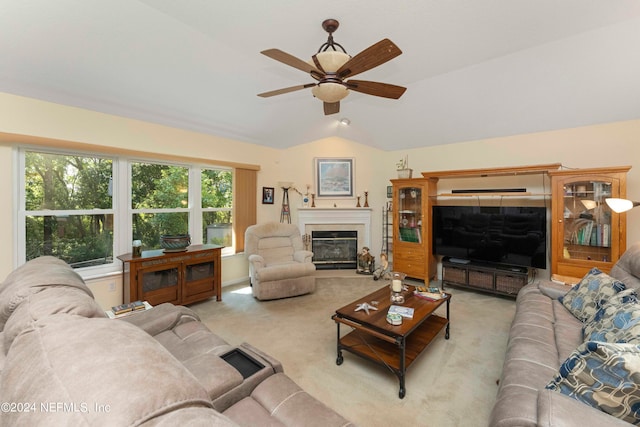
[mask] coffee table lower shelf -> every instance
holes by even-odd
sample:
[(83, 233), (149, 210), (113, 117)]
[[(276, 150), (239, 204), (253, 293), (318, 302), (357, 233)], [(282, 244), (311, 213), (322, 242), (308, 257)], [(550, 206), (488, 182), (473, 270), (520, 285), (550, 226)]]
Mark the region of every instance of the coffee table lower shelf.
[(399, 397), (403, 398), (406, 392), (405, 385), (405, 374), (407, 369), (442, 330), (446, 327), (445, 339), (449, 339), (448, 319), (435, 315), (431, 315), (410, 334), (405, 337), (394, 337), (386, 335), (347, 319), (334, 315), (333, 320), (338, 324), (338, 337), (341, 323), (354, 328), (351, 332), (338, 339), (336, 364), (341, 365), (343, 361), (342, 350), (345, 350), (388, 368), (398, 377), (400, 384)]

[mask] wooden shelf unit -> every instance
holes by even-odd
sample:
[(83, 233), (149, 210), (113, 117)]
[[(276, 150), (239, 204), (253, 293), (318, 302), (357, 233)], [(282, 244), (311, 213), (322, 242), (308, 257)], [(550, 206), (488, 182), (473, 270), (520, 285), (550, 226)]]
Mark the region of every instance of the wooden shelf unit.
[(608, 273), (626, 249), (626, 213), (617, 214), (611, 211), (605, 203), (607, 197), (626, 198), (626, 177), (631, 166), (612, 167), (554, 171), (550, 173), (552, 181), (552, 211), (551, 226), (552, 230), (551, 257), (551, 273), (565, 276), (582, 277), (594, 266)]
[(207, 299), (215, 296), (217, 300), (221, 301), (221, 254), (222, 246), (214, 245), (191, 245), (185, 251), (165, 253), (161, 250), (144, 251), (140, 257), (135, 257), (130, 253), (116, 257), (123, 262), (123, 275), (124, 297), (125, 303), (138, 300), (148, 301), (153, 306), (167, 302), (179, 305), (184, 305)]

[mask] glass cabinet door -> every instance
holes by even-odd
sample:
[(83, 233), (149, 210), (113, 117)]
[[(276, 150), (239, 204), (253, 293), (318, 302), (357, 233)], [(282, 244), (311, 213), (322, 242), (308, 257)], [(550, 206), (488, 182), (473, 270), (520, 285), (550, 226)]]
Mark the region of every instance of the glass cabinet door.
[(563, 185), (564, 197), (563, 215), (564, 225), (564, 243), (561, 258), (565, 260), (590, 260), (608, 262), (612, 259), (612, 213), (604, 199), (612, 196), (612, 181), (570, 180)]
[(421, 243), (422, 235), (422, 189), (418, 187), (403, 187), (398, 189), (398, 206), (397, 213), (398, 217), (394, 219), (398, 231), (397, 235), (400, 242)]
[(180, 298), (180, 263), (164, 263), (162, 264), (138, 270), (138, 298), (147, 301), (152, 305), (156, 305), (165, 302), (177, 302)]

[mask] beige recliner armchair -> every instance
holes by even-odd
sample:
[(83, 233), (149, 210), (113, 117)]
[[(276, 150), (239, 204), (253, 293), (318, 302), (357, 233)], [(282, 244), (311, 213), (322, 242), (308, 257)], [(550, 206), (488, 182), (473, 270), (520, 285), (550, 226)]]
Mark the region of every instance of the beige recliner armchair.
[(296, 225), (271, 222), (251, 226), (246, 229), (245, 236), (245, 252), (248, 257), (250, 278), (254, 297), (260, 300), (266, 300), (290, 297), (309, 293), (315, 291), (315, 266), (312, 262), (313, 253), (304, 249), (299, 229)]

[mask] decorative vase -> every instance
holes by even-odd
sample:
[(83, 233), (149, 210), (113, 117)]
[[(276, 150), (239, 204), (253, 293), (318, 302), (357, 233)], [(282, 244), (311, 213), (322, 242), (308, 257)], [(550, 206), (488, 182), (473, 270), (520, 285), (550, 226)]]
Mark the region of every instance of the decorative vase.
[(164, 252), (177, 252), (186, 251), (187, 247), (191, 244), (190, 235), (188, 234), (181, 234), (177, 235), (161, 235), (160, 240), (161, 247), (164, 249)]
[(398, 178), (400, 179), (404, 179), (411, 178), (412, 176), (412, 169), (406, 168), (408, 169), (399, 169), (397, 170)]
[(406, 274), (401, 272), (392, 272), (391, 274), (392, 278), (390, 287), (391, 289), (391, 302), (395, 304), (402, 304), (406, 301), (403, 293), (406, 289), (406, 288), (403, 282), (406, 277)]

